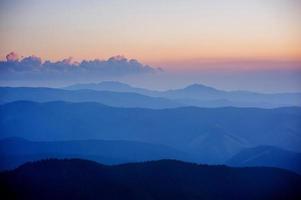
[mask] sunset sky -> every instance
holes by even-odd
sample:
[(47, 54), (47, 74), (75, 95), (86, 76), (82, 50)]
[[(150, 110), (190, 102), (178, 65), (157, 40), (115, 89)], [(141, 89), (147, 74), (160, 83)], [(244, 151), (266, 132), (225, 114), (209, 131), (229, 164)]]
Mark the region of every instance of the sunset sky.
[(180, 1), (174, 0), (124, 0), (114, 1), (104, 0), (84, 1), (77, 0), (73, 1), (65, 0), (50, 1), (38, 0), (1, 0), (1, 53), (2, 59), (9, 51), (16, 51), (23, 55), (35, 54), (47, 59), (60, 59), (71, 56), (77, 59), (105, 58), (115, 55), (123, 55), (141, 60), (145, 62), (153, 62), (208, 58), (238, 58), (301, 59), (301, 48), (300, 7), (298, 0), (230, 0), (226, 1), (210, 0), (201, 1), (197, 0)]
[(0, 59), (5, 60), (6, 54), (13, 51), (22, 56), (36, 55), (45, 60), (60, 60), (72, 56), (77, 62), (86, 59), (106, 59), (115, 55), (122, 55), (128, 58), (134, 58), (145, 64), (156, 66), (168, 70), (197, 70), (213, 66), (207, 63), (215, 63), (213, 68), (256, 69), (280, 69), (285, 68), (300, 69), (301, 51), (301, 14), (300, 10), (301, 4), (299, 0), (229, 0), (225, 1), (215, 0), (120, 0), (116, 1), (108, 0), (76, 0), (72, 1), (66, 0), (0, 0), (1, 4), (0, 9)]

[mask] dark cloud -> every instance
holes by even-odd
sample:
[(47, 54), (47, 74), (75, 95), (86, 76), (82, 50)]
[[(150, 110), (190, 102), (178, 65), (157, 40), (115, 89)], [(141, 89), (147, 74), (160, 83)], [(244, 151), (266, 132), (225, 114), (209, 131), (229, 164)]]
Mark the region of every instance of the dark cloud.
[(122, 56), (118, 56), (112, 57), (106, 60), (101, 60), (97, 59), (93, 60), (84, 60), (81, 62), (76, 62), (70, 57), (56, 62), (48, 61), (42, 62), (42, 59), (36, 56), (30, 56), (19, 59), (18, 55), (13, 51), (6, 56), (7, 60), (5, 61), (0, 61), (0, 77), (9, 80), (16, 80), (23, 79), (21, 80), (32, 79), (62, 79), (67, 78), (69, 79), (82, 77), (87, 78), (94, 77), (112, 77), (117, 76), (147, 74), (161, 72), (162, 70), (158, 68), (154, 68), (147, 65), (145, 65), (134, 59), (129, 60)]

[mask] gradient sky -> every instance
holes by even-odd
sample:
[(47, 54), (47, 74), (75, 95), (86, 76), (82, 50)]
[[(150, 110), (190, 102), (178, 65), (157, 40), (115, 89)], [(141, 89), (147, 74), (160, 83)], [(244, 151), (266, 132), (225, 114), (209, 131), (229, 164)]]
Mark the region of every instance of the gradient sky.
[(113, 55), (123, 55), (127, 57), (139, 59), (144, 62), (155, 63), (194, 59), (211, 58), (237, 58), (276, 59), (301, 59), (301, 52), (300, 3), (296, 0), (229, 0), (225, 1), (215, 0), (188, 0), (184, 1), (176, 0), (120, 0), (116, 1), (108, 0), (93, 0), (88, 1), (72, 0), (54, 0), (50, 1), (40, 0), (1, 0), (0, 22), (1, 44), (0, 54), (2, 59), (9, 51), (15, 51), (22, 55), (38, 55), (45, 59), (55, 60), (71, 56), (77, 59), (107, 58)]
[[(134, 58), (145, 64), (163, 68), (167, 72), (178, 73), (173, 75), (168, 74), (170, 82), (163, 78), (165, 86), (189, 83), (193, 81), (202, 82), (231, 89), (231, 80), (233, 86), (245, 78), (251, 69), (255, 75), (250, 82), (242, 83), (248, 89), (274, 91), (301, 91), (300, 78), (295, 78), (301, 74), (301, 11), (301, 4), (299, 0), (184, 0), (85, 0), (0, 0), (0, 59), (5, 61), (5, 54), (15, 50), (20, 56), (36, 55), (45, 60), (60, 60), (70, 56), (78, 61), (97, 58), (104, 59), (116, 55), (123, 55), (129, 58)], [(232, 74), (226, 82), (220, 82), (228, 73)], [(146, 84), (144, 80), (136, 83), (148, 86), (153, 84)], [(258, 75), (262, 77), (262, 83), (257, 81)], [(211, 74), (211, 78), (205, 77), (206, 72)], [(242, 77), (242, 71), (247, 71)], [(156, 79), (152, 77), (149, 83)], [(282, 80), (281, 85), (276, 81)], [(132, 78), (127, 82), (134, 82)], [(162, 85), (159, 80), (156, 84)], [(267, 79), (272, 81), (263, 81)]]

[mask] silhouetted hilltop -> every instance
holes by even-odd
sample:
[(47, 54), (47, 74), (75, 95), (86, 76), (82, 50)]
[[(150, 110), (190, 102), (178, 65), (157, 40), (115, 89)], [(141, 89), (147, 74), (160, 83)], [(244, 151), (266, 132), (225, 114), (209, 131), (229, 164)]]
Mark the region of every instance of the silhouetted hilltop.
[(246, 200), (273, 199), (300, 199), (301, 195), (301, 176), (284, 170), (273, 168), (232, 168), (224, 166), (214, 166), (200, 165), (171, 160), (164, 160), (140, 163), (127, 164), (114, 166), (106, 166), (90, 161), (74, 159), (72, 160), (45, 160), (32, 163), (28, 163), (12, 171), (0, 174), (0, 178), (2, 194), (13, 199), (105, 199), (125, 199), (136, 200), (147, 199), (162, 200), (171, 199), (175, 200), (179, 199), (183, 200), (196, 199), (242, 199)]

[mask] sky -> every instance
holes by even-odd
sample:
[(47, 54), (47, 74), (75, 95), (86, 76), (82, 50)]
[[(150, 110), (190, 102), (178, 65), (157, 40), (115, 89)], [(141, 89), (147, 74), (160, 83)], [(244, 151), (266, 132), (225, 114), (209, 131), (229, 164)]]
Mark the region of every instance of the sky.
[[(72, 57), (74, 62), (96, 59), (107, 60), (113, 56), (120, 55), (130, 59), (135, 59), (144, 64), (155, 68), (160, 67), (165, 71), (164, 78), (160, 82), (158, 77), (150, 78), (149, 83), (138, 81), (141, 77), (127, 78), (128, 82), (159, 88), (179, 84), (187, 84), (193, 81), (204, 82), (218, 87), (274, 91), (301, 91), (298, 76), (301, 70), (301, 11), (301, 2), (297, 0), (229, 0), (225, 1), (217, 0), (122, 0), (70, 0), (0, 0), (0, 59), (5, 61), (8, 53), (15, 52), (19, 55), (19, 59), (33, 55), (41, 58), (42, 62), (48, 61), (57, 62)], [(238, 82), (248, 74), (255, 74), (253, 79), (240, 88)], [(271, 86), (264, 86), (267, 82), (256, 83), (256, 74), (269, 80)], [(229, 73), (234, 77), (234, 81), (229, 78), (222, 82), (219, 77), (225, 77)], [(202, 77), (209, 72), (211, 79)], [(151, 83), (152, 79), (159, 81), (155, 84)], [(9, 78), (5, 77), (6, 84)]]

